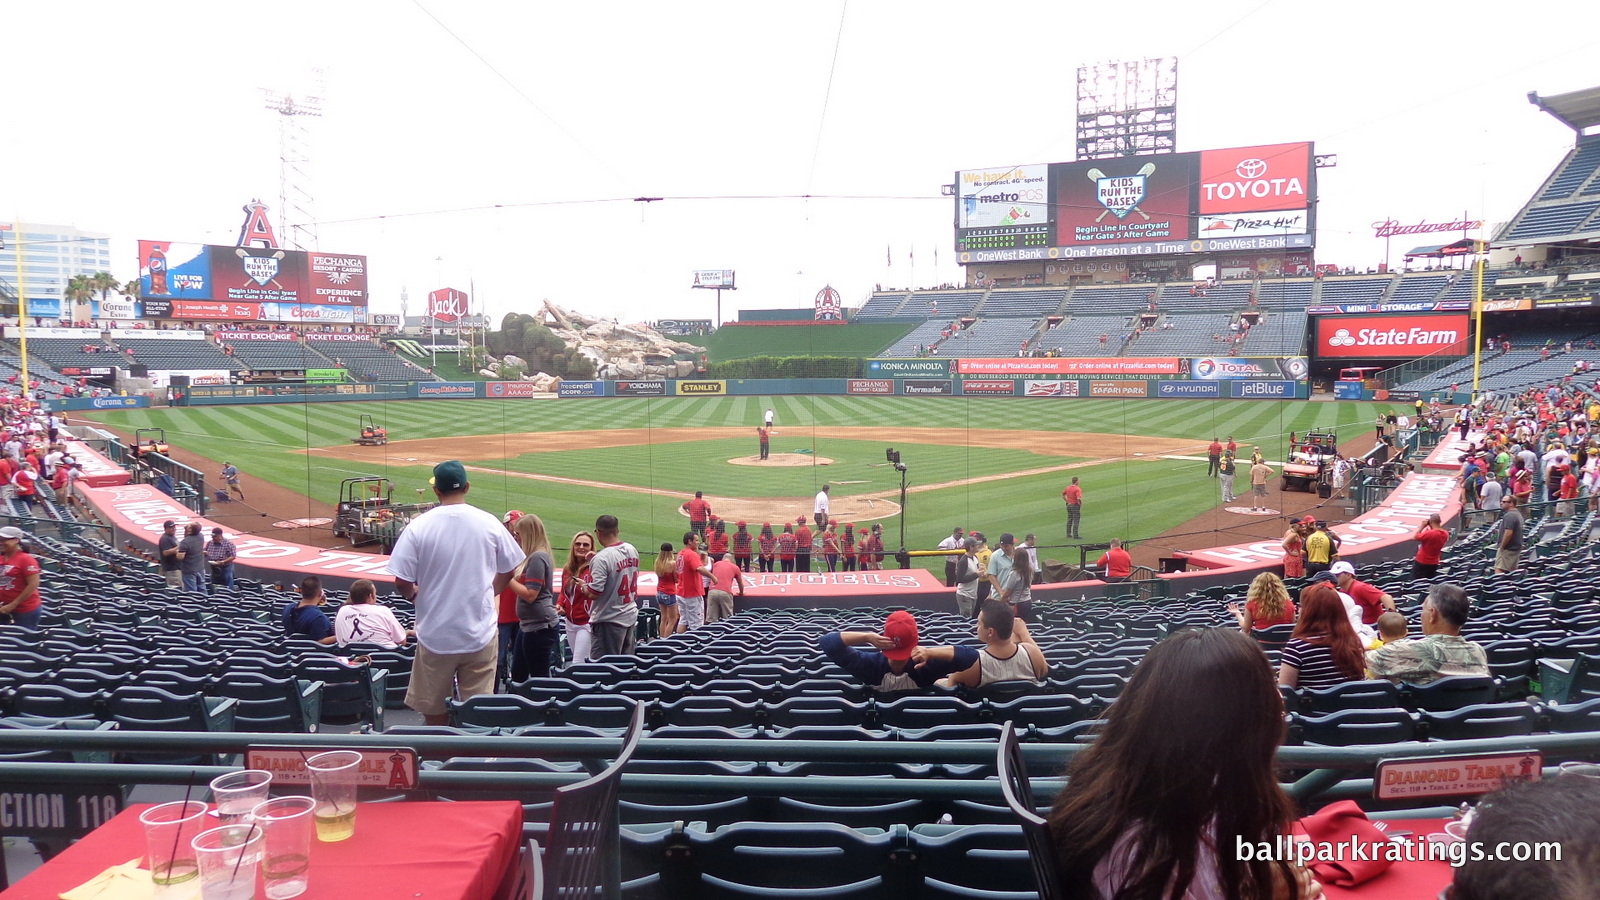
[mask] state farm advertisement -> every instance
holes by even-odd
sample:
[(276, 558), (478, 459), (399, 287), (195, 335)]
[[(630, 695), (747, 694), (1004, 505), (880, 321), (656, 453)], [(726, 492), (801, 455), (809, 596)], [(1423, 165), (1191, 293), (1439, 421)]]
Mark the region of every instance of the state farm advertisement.
[(1203, 216), (1210, 214), (1273, 212), (1273, 217), (1264, 217), (1275, 228), (1283, 228), (1290, 211), (1309, 207), (1312, 160), (1312, 144), (1301, 142), (1205, 151), (1199, 152), (1200, 184), (1198, 212)]
[(1316, 320), (1316, 341), (1318, 354), (1323, 357), (1344, 358), (1412, 358), (1431, 354), (1464, 355), (1468, 350), (1469, 317), (1463, 314), (1374, 317), (1323, 316)]
[(1147, 358), (962, 358), (955, 361), (959, 373), (965, 375), (1113, 374), (1179, 374), (1182, 370), (1183, 359), (1151, 357)]

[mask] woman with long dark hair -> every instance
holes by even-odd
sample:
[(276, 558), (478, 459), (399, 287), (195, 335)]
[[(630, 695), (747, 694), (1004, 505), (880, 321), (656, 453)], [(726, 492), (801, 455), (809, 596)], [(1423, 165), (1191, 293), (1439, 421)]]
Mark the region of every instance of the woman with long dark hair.
[(1364, 678), (1365, 666), (1364, 649), (1336, 589), (1328, 582), (1316, 582), (1301, 592), (1298, 622), (1290, 640), (1281, 652), (1278, 682), (1282, 686), (1321, 689)]
[(1051, 810), (1049, 827), (1065, 896), (1123, 900), (1305, 900), (1321, 892), (1308, 876), (1285, 861), (1239, 860), (1235, 840), (1257, 847), (1287, 833), (1296, 813), (1274, 773), (1274, 756), (1284, 734), (1283, 705), (1267, 659), (1254, 642), (1233, 628), (1183, 630), (1155, 645), (1137, 667), (1117, 702), (1108, 707), (1105, 729), (1069, 766), (1066, 784)]

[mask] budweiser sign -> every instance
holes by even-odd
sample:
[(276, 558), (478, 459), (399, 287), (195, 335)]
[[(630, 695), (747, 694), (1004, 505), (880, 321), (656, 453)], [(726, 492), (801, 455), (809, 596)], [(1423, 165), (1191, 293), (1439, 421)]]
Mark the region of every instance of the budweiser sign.
[(1464, 232), (1482, 228), (1484, 223), (1480, 220), (1459, 220), (1429, 223), (1425, 219), (1416, 224), (1404, 225), (1393, 219), (1373, 223), (1376, 238), (1386, 238), (1397, 236), (1459, 231)]

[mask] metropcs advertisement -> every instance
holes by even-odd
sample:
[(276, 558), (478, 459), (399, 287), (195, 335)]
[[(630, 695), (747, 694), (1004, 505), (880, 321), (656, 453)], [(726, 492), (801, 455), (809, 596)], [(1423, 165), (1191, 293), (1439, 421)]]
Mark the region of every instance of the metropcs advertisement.
[(1464, 314), (1372, 317), (1322, 316), (1315, 318), (1317, 354), (1325, 358), (1411, 358), (1430, 354), (1463, 355), (1467, 353), (1470, 319)]

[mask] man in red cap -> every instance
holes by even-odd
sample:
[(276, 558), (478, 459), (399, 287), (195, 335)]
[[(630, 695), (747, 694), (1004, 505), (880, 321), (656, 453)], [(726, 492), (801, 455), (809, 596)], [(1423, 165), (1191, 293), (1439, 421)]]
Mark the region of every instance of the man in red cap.
[[(978, 651), (971, 647), (925, 648), (918, 645), (918, 626), (910, 611), (900, 610), (889, 614), (881, 634), (864, 631), (831, 632), (819, 638), (819, 648), (830, 660), (879, 692), (914, 690), (930, 687), (940, 678), (978, 664)], [(928, 659), (929, 649), (949, 650), (949, 659)], [(856, 649), (864, 646), (876, 648), (880, 653)]]

